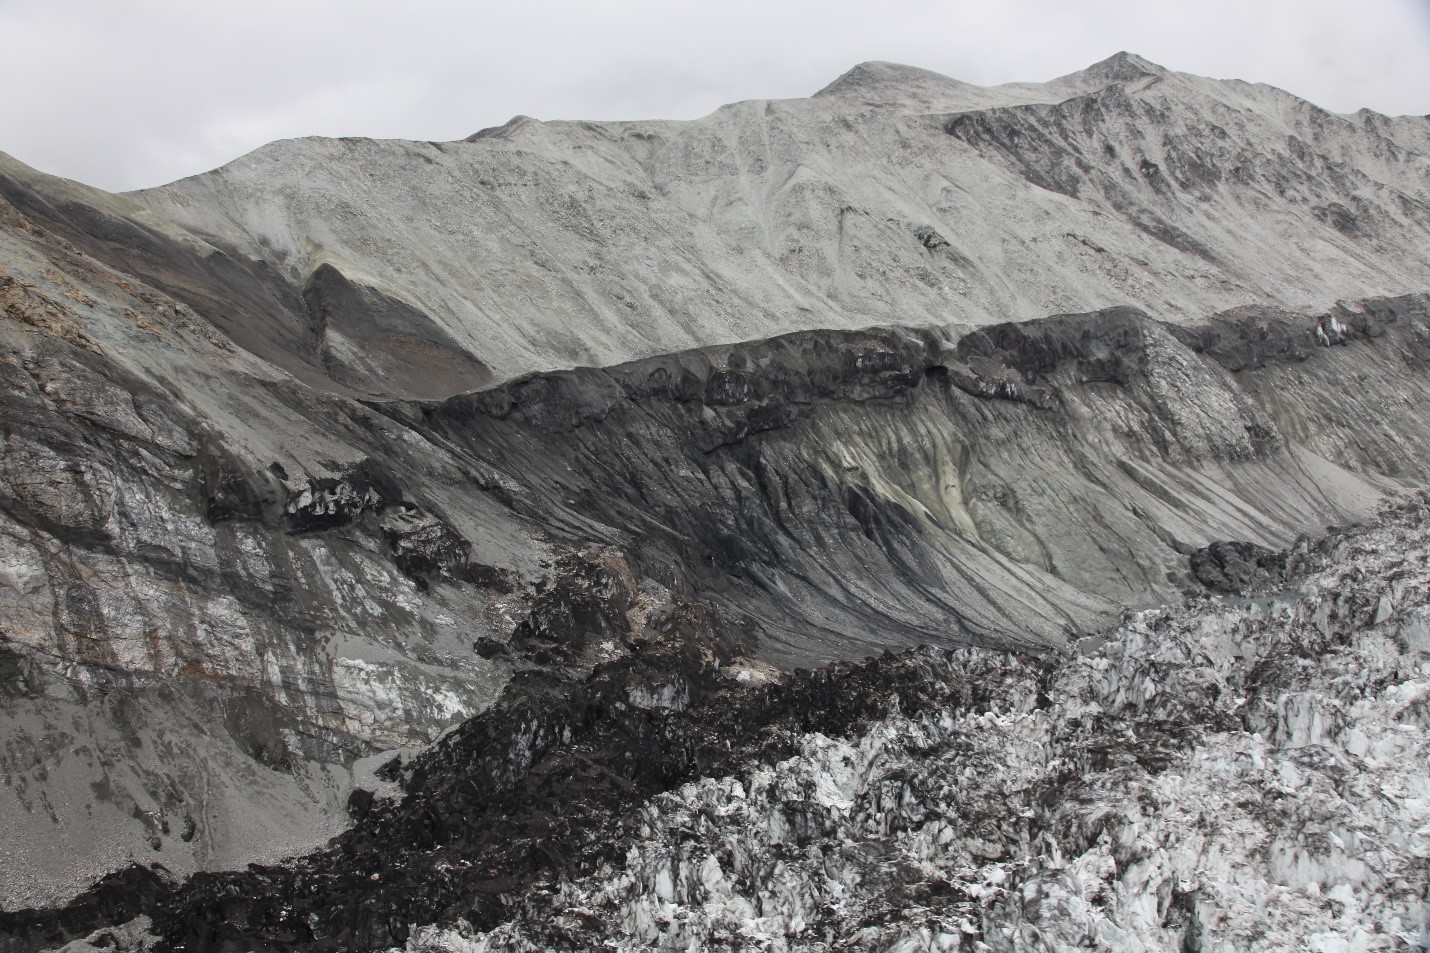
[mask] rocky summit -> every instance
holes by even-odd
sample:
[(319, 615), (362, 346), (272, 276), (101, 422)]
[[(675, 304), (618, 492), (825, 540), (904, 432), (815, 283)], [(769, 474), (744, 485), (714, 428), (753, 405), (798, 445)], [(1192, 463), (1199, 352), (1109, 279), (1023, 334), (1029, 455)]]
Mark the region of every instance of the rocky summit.
[(1125, 53), (1048, 83), (982, 88), (895, 63), (860, 64), (808, 99), (737, 103), (690, 122), (511, 122), (452, 143), (309, 139), (275, 143), (206, 174), (140, 193), (111, 194), (0, 161), (0, 951), (675, 950), (1401, 950), (1430, 948), (1430, 716), (1430, 118), (1332, 114), (1275, 88), (1179, 74)]

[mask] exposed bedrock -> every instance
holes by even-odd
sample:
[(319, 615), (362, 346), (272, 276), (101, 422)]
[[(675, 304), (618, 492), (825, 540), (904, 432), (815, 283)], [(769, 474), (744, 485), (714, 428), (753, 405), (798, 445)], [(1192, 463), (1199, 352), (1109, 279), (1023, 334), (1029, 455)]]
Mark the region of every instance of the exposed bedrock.
[[(32, 282), (0, 272), (0, 420), (0, 730), (6, 742), (0, 754), (0, 896), (5, 906), (50, 901), (133, 859), (157, 862), (179, 873), (277, 856), (321, 842), (348, 823), (343, 807), (363, 759), (387, 749), (426, 744), (445, 728), (492, 703), (508, 673), (472, 653), (473, 627), (484, 632), (510, 579), (479, 559), (520, 567), (522, 537), (496, 502), (476, 513), (456, 503), (460, 532), (429, 495), (391, 475), (411, 470), (401, 454), (366, 455), (343, 443), (340, 412), (280, 378), (217, 382), (235, 351), (215, 346), (187, 310), (133, 289), (132, 322), (87, 321), (105, 287), (62, 277)], [(135, 338), (160, 360), (134, 369)], [(193, 364), (183, 373), (163, 366), (165, 355)]]

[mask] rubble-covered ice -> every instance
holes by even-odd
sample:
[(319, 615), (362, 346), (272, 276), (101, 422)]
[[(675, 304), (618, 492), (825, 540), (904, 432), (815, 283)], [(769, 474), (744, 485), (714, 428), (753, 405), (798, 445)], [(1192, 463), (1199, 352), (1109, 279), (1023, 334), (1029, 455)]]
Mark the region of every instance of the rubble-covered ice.
[(983, 710), (947, 705), (890, 712), (843, 739), (809, 732), (791, 758), (693, 782), (648, 801), (622, 858), (577, 879), (527, 892), (510, 921), (483, 933), (456, 925), (421, 928), (406, 944), (410, 951), (665, 950), (1203, 950), (1402, 950), (1422, 944), (1430, 834), (1430, 538), (1424, 503), (1416, 500), (1361, 532), (1331, 537), (1309, 558), (1321, 565), (1292, 592), (1262, 600), (1203, 601), (1131, 615), (1097, 653), (1068, 659), (1050, 672), (1011, 656), (998, 669), (997, 703)]

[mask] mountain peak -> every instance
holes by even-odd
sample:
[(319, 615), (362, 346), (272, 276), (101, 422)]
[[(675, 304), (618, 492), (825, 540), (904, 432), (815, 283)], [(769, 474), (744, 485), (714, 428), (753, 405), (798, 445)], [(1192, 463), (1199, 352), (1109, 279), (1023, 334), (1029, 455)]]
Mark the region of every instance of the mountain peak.
[(1064, 80), (1075, 79), (1094, 82), (1100, 85), (1134, 82), (1142, 79), (1166, 76), (1170, 71), (1163, 67), (1135, 54), (1125, 51), (1121, 51), (1080, 71), (1059, 78)]
[(836, 97), (862, 98), (868, 100), (907, 101), (926, 97), (930, 94), (958, 92), (971, 88), (967, 84), (930, 70), (884, 61), (866, 61), (855, 66), (813, 95), (817, 98)]
[[(1010, 87), (982, 87), (960, 81), (930, 70), (884, 61), (867, 61), (854, 66), (815, 94), (814, 98), (838, 98), (863, 101), (867, 103), (935, 105), (972, 108), (1009, 102), (1007, 91)], [(1023, 85), (1027, 89), (1066, 90), (1070, 88), (1085, 91), (1164, 77), (1172, 71), (1128, 51), (1121, 51), (1082, 70), (1060, 77), (1046, 84)]]

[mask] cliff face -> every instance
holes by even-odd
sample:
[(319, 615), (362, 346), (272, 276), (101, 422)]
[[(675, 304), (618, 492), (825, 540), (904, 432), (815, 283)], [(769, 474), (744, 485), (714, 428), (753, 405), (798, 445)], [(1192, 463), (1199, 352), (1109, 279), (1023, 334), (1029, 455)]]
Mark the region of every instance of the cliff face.
[[(526, 524), (479, 491), (449, 502), (411, 496), (409, 473), (438, 484), (461, 479), (438, 450), (368, 414), (360, 405), (327, 396), (245, 351), (193, 309), (133, 273), (119, 270), (6, 204), (0, 244), (4, 390), (0, 549), (4, 551), (5, 812), (3, 895), (12, 906), (73, 890), (131, 856), (149, 855), (180, 871), (276, 855), (324, 838), (343, 826), (353, 760), (384, 749), (425, 743), (450, 724), (489, 704), (508, 676), (472, 652), (473, 632), (501, 617), (500, 600), (513, 579), (535, 572), (538, 549)], [(504, 567), (472, 583), (427, 585), (471, 563), (450, 522), (468, 539), (486, 540), (474, 558)], [(182, 272), (199, 287), (213, 272)], [(33, 198), (34, 207), (58, 207), (51, 195)], [(125, 253), (154, 262), (137, 242)], [(65, 214), (82, 221), (84, 207), (70, 203)], [(244, 298), (228, 305), (244, 315)]]
[[(1125, 56), (1051, 83), (984, 90), (890, 64), (865, 64), (809, 100), (735, 105), (693, 124), (513, 124), (452, 145), (307, 140), (278, 144), (219, 171), (138, 196), (111, 196), (3, 161), (0, 170), (0, 659), (1, 801), (0, 898), (7, 909), (52, 903), (132, 861), (186, 875), (315, 848), (349, 827), (390, 784), (373, 771), (487, 710), (505, 726), (482, 743), (510, 746), (513, 705), (545, 706), (580, 725), (608, 688), (639, 712), (678, 709), (729, 681), (923, 645), (1050, 654), (1140, 608), (1283, 571), (1274, 553), (1422, 482), (1430, 439), (1430, 306), (1428, 288), (1424, 122), (1328, 115), (1277, 91), (1181, 76)], [(839, 692), (802, 700), (848, 728)], [(627, 663), (588, 709), (582, 684)], [(650, 777), (672, 784), (688, 768), (668, 763)], [(717, 747), (736, 724), (698, 728)]]

